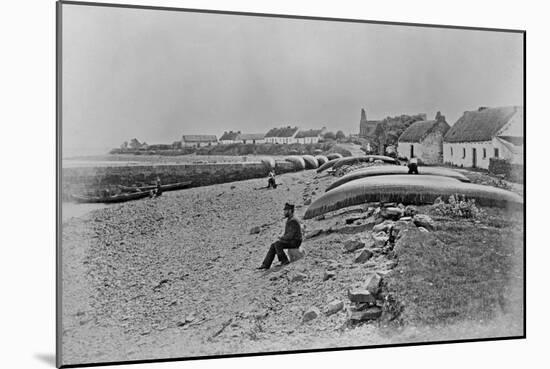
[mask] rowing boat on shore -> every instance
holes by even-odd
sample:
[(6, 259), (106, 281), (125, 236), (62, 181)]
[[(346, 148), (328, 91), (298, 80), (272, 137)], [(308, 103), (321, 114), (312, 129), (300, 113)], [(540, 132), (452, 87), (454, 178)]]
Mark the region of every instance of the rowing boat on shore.
[[(124, 192), (146, 192), (157, 189), (157, 185), (151, 185), (139, 187), (135, 187), (119, 185), (120, 190)], [(188, 181), (184, 182), (175, 183), (171, 184), (161, 185), (162, 192), (172, 191), (187, 188), (191, 185), (192, 181)]]
[(72, 195), (72, 199), (76, 202), (81, 203), (117, 203), (129, 201), (149, 197), (150, 193), (147, 191), (140, 192), (136, 192), (123, 194), (119, 194), (110, 196), (99, 196), (77, 195)]

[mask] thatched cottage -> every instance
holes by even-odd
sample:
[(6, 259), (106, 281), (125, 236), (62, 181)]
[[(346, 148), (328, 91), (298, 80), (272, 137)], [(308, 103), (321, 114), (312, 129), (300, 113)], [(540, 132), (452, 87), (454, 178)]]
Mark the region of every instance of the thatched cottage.
[(326, 131), (326, 127), (322, 127), (324, 128), (318, 129), (302, 130), (297, 133), (295, 137), (298, 143), (305, 144), (317, 143), (321, 140), (322, 136)]
[(274, 128), (268, 131), (265, 136), (265, 140), (267, 143), (284, 144), (296, 143), (297, 141), (295, 137), (298, 132), (298, 127), (292, 127), (288, 126), (286, 127), (278, 128)]
[(481, 107), (476, 111), (467, 111), (452, 127), (446, 134), (444, 138), (444, 162), (463, 167), (476, 167), (488, 169), (491, 158), (507, 159), (513, 164), (523, 164), (523, 141), (524, 109), (520, 106), (491, 108)]
[(446, 122), (445, 117), (438, 112), (434, 120), (428, 120), (418, 121), (412, 124), (402, 133), (398, 139), (398, 156), (409, 158), (414, 155), (418, 158), (425, 164), (439, 164), (443, 162), (443, 138), (450, 128), (449, 124)]
[(239, 142), (238, 140), (238, 136), (239, 136), (241, 132), (239, 131), (225, 131), (221, 137), (220, 136), (219, 143), (222, 144), (231, 144)]
[(217, 145), (218, 143), (217, 139), (215, 135), (182, 135), (182, 147), (199, 147)]
[(238, 142), (240, 142), (246, 144), (261, 144), (265, 143), (265, 134), (261, 133), (244, 133), (239, 135), (237, 138)]

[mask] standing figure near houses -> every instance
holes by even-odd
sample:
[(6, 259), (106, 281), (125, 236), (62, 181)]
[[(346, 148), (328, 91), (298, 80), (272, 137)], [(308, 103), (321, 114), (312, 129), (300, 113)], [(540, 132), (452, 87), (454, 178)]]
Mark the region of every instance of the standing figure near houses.
[(413, 155), (409, 160), (408, 163), (408, 174), (418, 174), (418, 161), (416, 157), (416, 156)]
[(271, 170), (268, 175), (268, 184), (267, 188), (273, 187), (274, 190), (275, 188), (276, 190), (277, 186), (275, 178), (275, 172), (272, 170)]
[(286, 203), (284, 207), (284, 215), (287, 220), (285, 226), (285, 231), (283, 235), (279, 240), (272, 243), (261, 265), (261, 266), (256, 269), (269, 269), (276, 255), (280, 261), (280, 265), (290, 264), (288, 258), (283, 249), (295, 249), (299, 248), (302, 242), (302, 237), (301, 226), (298, 220), (294, 215), (294, 205)]

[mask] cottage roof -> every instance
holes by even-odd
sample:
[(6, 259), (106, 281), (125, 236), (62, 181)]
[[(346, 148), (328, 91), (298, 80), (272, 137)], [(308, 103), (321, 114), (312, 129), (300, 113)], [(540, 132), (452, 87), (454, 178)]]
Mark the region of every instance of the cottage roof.
[(297, 133), (295, 137), (298, 138), (313, 137), (317, 137), (321, 135), (322, 129), (309, 129), (311, 130), (306, 130), (300, 131)]
[(238, 137), (239, 140), (259, 140), (264, 139), (265, 135), (266, 134), (260, 133), (243, 133), (245, 134), (240, 134)]
[(487, 108), (481, 108), (477, 111), (466, 111), (463, 115), (451, 128), (446, 134), (444, 138), (444, 142), (465, 142), (488, 141), (492, 139), (511, 119), (518, 111), (522, 113), (523, 107), (514, 106), (509, 107)]
[(289, 127), (275, 128), (271, 129), (265, 136), (266, 137), (291, 137), (298, 131), (298, 127), (293, 127), (287, 126)]
[(182, 138), (185, 142), (213, 142), (217, 141), (217, 139), (215, 135), (183, 135)]
[(430, 121), (419, 121), (412, 124), (402, 133), (398, 140), (401, 142), (419, 142), (423, 140), (426, 136), (438, 128), (442, 131), (443, 135), (451, 128), (445, 121), (429, 120)]
[(231, 131), (227, 132), (223, 132), (225, 133), (220, 137), (220, 141), (226, 141), (224, 140), (231, 141), (235, 141), (240, 133), (241, 132), (236, 132)]

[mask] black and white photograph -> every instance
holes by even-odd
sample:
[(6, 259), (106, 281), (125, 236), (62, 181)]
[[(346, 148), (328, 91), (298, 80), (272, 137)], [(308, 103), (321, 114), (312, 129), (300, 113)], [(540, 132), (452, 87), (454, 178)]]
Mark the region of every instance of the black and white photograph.
[(57, 1), (57, 366), (64, 366), (223, 357), (525, 338), (525, 30), (469, 27), (349, 19)]

